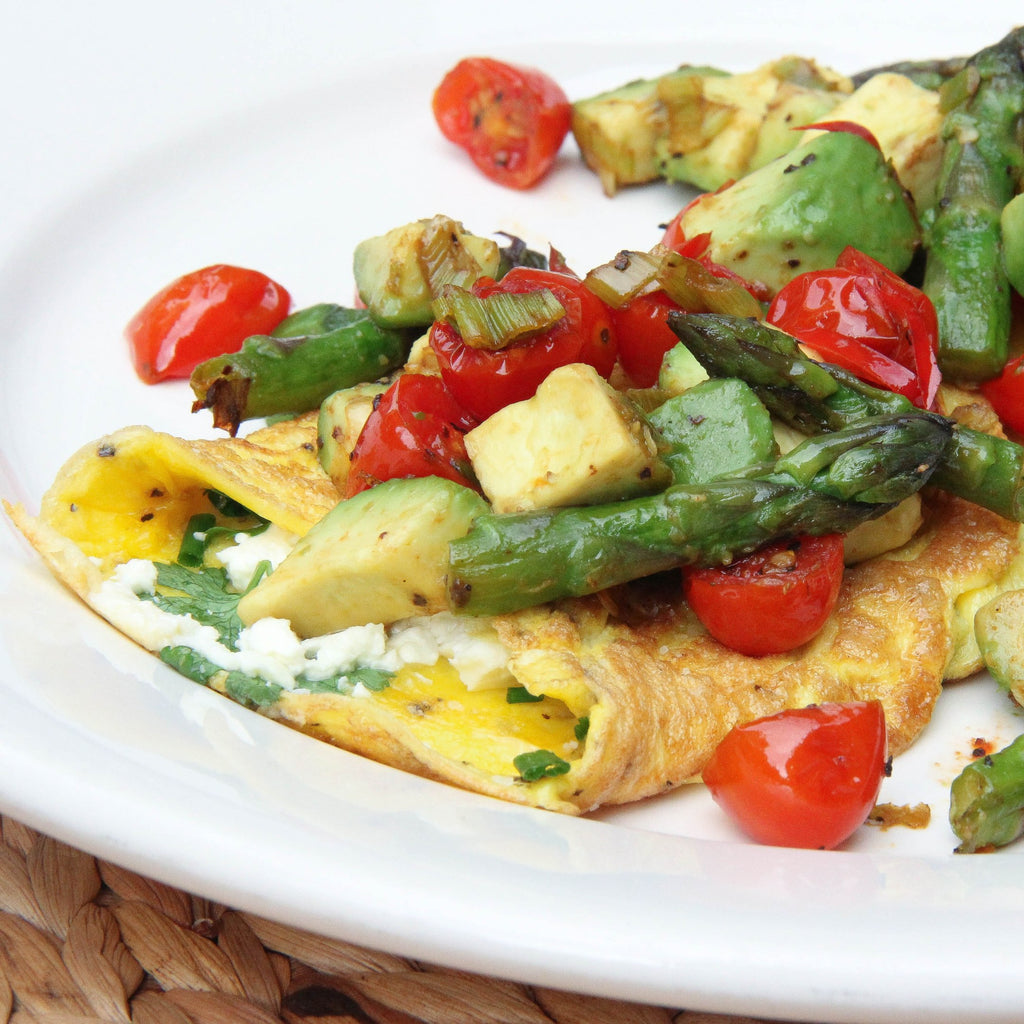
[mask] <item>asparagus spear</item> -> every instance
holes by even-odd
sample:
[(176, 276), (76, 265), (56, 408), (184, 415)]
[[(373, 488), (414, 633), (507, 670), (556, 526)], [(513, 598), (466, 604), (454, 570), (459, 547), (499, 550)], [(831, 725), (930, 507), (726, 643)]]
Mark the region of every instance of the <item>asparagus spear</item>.
[(937, 89), (963, 69), (967, 62), (966, 57), (954, 57), (925, 60), (909, 60), (863, 70), (850, 77), (855, 89), (878, 74), (889, 73), (900, 74), (909, 78), (922, 88)]
[[(800, 430), (810, 433), (845, 428), (866, 416), (893, 415), (915, 408), (906, 397), (864, 383), (852, 374), (829, 364), (820, 364), (802, 355), (793, 337), (763, 323), (715, 314), (670, 314), (669, 323), (689, 351), (712, 377), (738, 377), (748, 382), (771, 413)], [(1024, 522), (1024, 447), (948, 420), (952, 436), (931, 479), (930, 483), (1018, 522)]]
[(190, 381), (196, 398), (191, 411), (212, 408), (215, 426), (236, 434), (240, 421), (283, 413), (297, 413), (315, 409), (327, 396), (337, 390), (382, 377), (403, 362), (410, 348), (410, 335), (405, 331), (383, 328), (374, 323), (367, 312), (324, 303), (293, 313), (270, 335), (248, 337), (240, 351), (206, 361), (195, 368)]
[(1022, 163), (1021, 143), (1024, 124), (1024, 28), (1017, 28), (999, 42), (977, 53), (942, 89), (943, 120), (943, 160), (939, 184), (939, 198), (930, 232), (923, 288), (936, 307), (939, 325), (939, 363), (943, 373), (956, 380), (983, 380), (999, 374), (1007, 358), (1010, 318), (1010, 289), (1003, 265), (1000, 225), (1001, 210), (1014, 195)]
[(565, 597), (579, 596), (685, 564), (724, 564), (777, 537), (849, 531), (860, 523), (881, 515), (924, 485), (950, 436), (947, 420), (916, 409), (910, 413), (867, 420), (843, 430), (809, 439), (771, 466), (744, 478), (721, 479), (700, 485), (678, 485), (656, 495), (595, 506), (478, 517), (467, 535), (450, 543), (448, 586), (452, 606), (468, 614), (497, 614)]
[(960, 841), (955, 852), (972, 853), (986, 847), (1003, 846), (1024, 835), (1024, 734), (1002, 750), (970, 763), (952, 783), (949, 816), (951, 827)]

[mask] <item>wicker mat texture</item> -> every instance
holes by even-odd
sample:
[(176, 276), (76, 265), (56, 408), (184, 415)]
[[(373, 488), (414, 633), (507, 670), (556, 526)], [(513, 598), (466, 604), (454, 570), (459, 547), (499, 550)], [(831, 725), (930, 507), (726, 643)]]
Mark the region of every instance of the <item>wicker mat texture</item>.
[(751, 1019), (675, 1009), (658, 1008), (522, 985), (412, 961), (288, 927), (199, 898), (98, 859), (0, 815), (0, 1024), (274, 1024), (692, 1024), (764, 1024)]

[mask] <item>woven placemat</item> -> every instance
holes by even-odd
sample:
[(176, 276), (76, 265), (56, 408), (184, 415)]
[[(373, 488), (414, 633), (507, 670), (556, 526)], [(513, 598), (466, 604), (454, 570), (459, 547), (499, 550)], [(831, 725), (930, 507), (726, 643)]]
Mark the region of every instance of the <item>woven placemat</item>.
[(766, 1024), (745, 1018), (647, 1006), (522, 985), (422, 963), (312, 934), (196, 897), (94, 857), (0, 815), (0, 1024), (274, 1024), (661, 1024)]

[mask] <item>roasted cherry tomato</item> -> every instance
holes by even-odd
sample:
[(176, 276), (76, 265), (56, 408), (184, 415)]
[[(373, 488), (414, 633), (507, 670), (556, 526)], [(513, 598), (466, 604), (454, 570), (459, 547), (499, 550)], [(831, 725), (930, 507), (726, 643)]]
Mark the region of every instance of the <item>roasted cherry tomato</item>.
[(656, 384), (664, 355), (680, 341), (668, 325), (667, 318), (669, 312), (681, 309), (662, 290), (639, 295), (623, 307), (610, 311), (617, 341), (619, 362), (636, 386), (642, 388), (651, 387)]
[(815, 636), (827, 620), (838, 599), (843, 573), (843, 535), (832, 534), (819, 537), (802, 536), (793, 540), (773, 542), (728, 565), (705, 568), (686, 567), (683, 571), (684, 596), (708, 632), (722, 644), (745, 655), (758, 656), (782, 653), (800, 646)]
[(549, 287), (567, 313), (548, 331), (512, 343), (499, 350), (472, 348), (463, 342), (456, 329), (445, 321), (435, 321), (430, 331), (430, 344), (436, 356), (442, 376), (456, 402), (481, 421), (506, 405), (532, 397), (539, 385), (552, 370), (567, 364), (581, 362), (590, 364), (605, 378), (611, 373), (616, 361), (617, 349), (609, 308), (576, 278), (565, 274), (519, 266), (510, 271), (498, 282), (483, 278), (472, 287), (481, 298), (496, 292), (522, 293)]
[(462, 60), (446, 75), (434, 93), (432, 106), (435, 119), (445, 137), (466, 151), (477, 167), (488, 177), (500, 184), (518, 189), (530, 188), (549, 172), (570, 128), (572, 109), (566, 94), (550, 77), (537, 70), (510, 65), (490, 58), (476, 57)]
[(218, 263), (182, 276), (151, 298), (129, 323), (126, 332), (135, 371), (144, 382), (151, 383), (173, 378), (188, 378), (195, 366), (208, 359), (238, 350), (247, 337), (271, 332), (287, 315), (291, 302), (289, 292), (261, 272)]
[(785, 711), (732, 728), (722, 741), (701, 774), (714, 799), (753, 840), (769, 845), (831, 850), (846, 840), (866, 819), (876, 801), (887, 767), (887, 741), (884, 711), (879, 700), (847, 703), (829, 703)]
[(733, 281), (741, 285), (755, 298), (761, 302), (767, 302), (771, 297), (770, 290), (761, 282), (749, 281), (730, 269), (713, 261), (708, 252), (711, 240), (711, 232), (706, 232), (687, 238), (683, 232), (682, 221), (688, 209), (700, 200), (699, 196), (683, 208), (666, 226), (661, 240), (663, 245), (682, 255), (699, 262), (714, 276)]
[(869, 383), (900, 393), (925, 410), (933, 406), (940, 379), (936, 353), (938, 329), (934, 307), (926, 295), (878, 262), (849, 246), (840, 255), (834, 269), (806, 272), (783, 287), (773, 300), (766, 319), (808, 346), (827, 361), (835, 363)]
[(1024, 356), (1018, 356), (1008, 362), (1000, 375), (981, 384), (980, 389), (982, 393), (991, 403), (1004, 425), (1018, 434), (1024, 434)]
[(477, 423), (454, 400), (439, 377), (433, 375), (405, 373), (378, 399), (354, 446), (346, 489), (346, 498), (391, 478), (438, 476), (469, 486), (476, 487), (465, 445), (464, 434)]

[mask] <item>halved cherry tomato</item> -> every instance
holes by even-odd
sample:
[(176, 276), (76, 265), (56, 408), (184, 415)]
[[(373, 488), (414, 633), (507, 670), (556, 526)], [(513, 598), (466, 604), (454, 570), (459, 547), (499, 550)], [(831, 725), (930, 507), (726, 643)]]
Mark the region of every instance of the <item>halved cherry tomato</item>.
[(687, 239), (683, 231), (682, 222), (686, 212), (702, 197), (698, 196), (684, 207), (665, 227), (661, 242), (668, 248), (684, 256), (698, 261), (714, 276), (733, 281), (741, 285), (755, 298), (761, 302), (767, 302), (771, 297), (770, 289), (761, 282), (750, 281), (726, 267), (713, 261), (708, 252), (711, 240), (711, 233), (706, 231)]
[(500, 184), (517, 189), (529, 189), (549, 172), (571, 126), (572, 107), (564, 91), (547, 75), (534, 69), (515, 66), (489, 58), (475, 57), (462, 60), (446, 75), (434, 93), (432, 106), (435, 119), (445, 137), (466, 151), (477, 167), (487, 176)]
[(786, 711), (737, 726), (725, 736), (701, 774), (714, 799), (752, 839), (768, 845), (831, 850), (846, 840), (866, 819), (876, 801), (887, 767), (887, 742), (884, 712), (879, 700), (844, 703), (829, 703)]
[(611, 373), (617, 357), (617, 348), (609, 308), (576, 278), (565, 274), (525, 267), (517, 267), (510, 271), (498, 282), (484, 278), (474, 283), (473, 292), (482, 297), (499, 292), (524, 293), (542, 288), (550, 288), (567, 313), (547, 331), (512, 343), (500, 350), (479, 349), (465, 345), (456, 329), (445, 321), (436, 321), (430, 329), (430, 344), (437, 358), (442, 377), (457, 403), (481, 421), (506, 405), (532, 397), (539, 385), (553, 369), (572, 363), (582, 362), (591, 365), (605, 378)]
[(216, 356), (237, 351), (248, 336), (269, 333), (286, 317), (291, 303), (290, 295), (284, 288), (260, 272), (223, 264), (217, 264), (183, 275), (152, 297), (132, 319), (126, 328), (133, 364), (138, 375), (145, 383), (152, 383), (173, 378), (188, 378), (197, 364)]
[(767, 321), (801, 341), (830, 362), (834, 362), (869, 383), (903, 394), (918, 406), (927, 409), (933, 405), (941, 377), (936, 358), (938, 326), (934, 307), (928, 297), (877, 261), (849, 246), (840, 255), (834, 269), (802, 273), (781, 289), (772, 302), (767, 315)]
[(618, 347), (619, 362), (636, 386), (640, 388), (652, 387), (657, 381), (664, 355), (680, 341), (668, 325), (667, 318), (669, 312), (681, 309), (662, 290), (639, 295), (623, 307), (610, 310)]
[(405, 373), (378, 399), (354, 446), (346, 488), (346, 498), (386, 480), (407, 477), (439, 476), (472, 487), (476, 487), (464, 440), (464, 433), (476, 425), (476, 421), (458, 406), (439, 377), (433, 375)]
[(991, 403), (1003, 424), (1018, 434), (1024, 434), (1024, 356), (1018, 356), (1008, 362), (999, 376), (984, 382), (980, 386), (981, 392)]
[(771, 543), (728, 565), (704, 568), (686, 567), (683, 571), (684, 597), (709, 633), (724, 646), (753, 657), (790, 651), (812, 639), (825, 623), (837, 601), (843, 574), (843, 535), (831, 534), (818, 537), (806, 536)]

